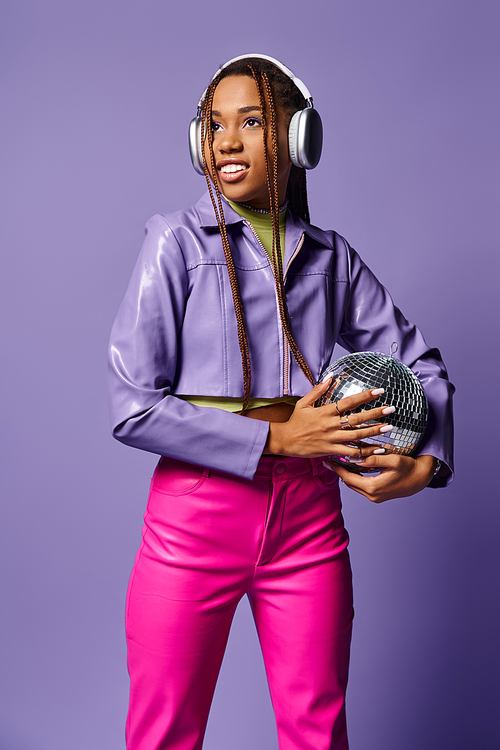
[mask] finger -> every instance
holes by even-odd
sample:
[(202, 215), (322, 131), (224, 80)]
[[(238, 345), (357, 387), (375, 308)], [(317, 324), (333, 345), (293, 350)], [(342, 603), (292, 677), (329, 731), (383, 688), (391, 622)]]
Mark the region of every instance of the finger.
[(380, 448), (378, 444), (367, 444), (356, 443), (352, 444), (341, 444), (331, 451), (334, 455), (347, 456), (351, 462), (355, 463), (376, 454), (385, 452), (385, 448)]
[[(366, 424), (383, 419), (396, 411), (396, 407), (385, 405), (371, 409), (366, 409), (360, 412), (355, 412), (342, 406), (348, 399), (342, 399), (339, 401), (325, 404), (320, 408), (326, 411), (323, 413), (341, 417), (341, 425), (354, 426)], [(378, 396), (373, 396), (370, 398), (375, 398)], [(353, 413), (343, 413), (351, 411)]]
[(364, 477), (354, 473), (336, 464), (331, 464), (330, 467), (342, 480), (346, 486), (370, 499), (371, 499), (372, 478), (368, 477)]
[(354, 409), (363, 404), (375, 399), (384, 393), (384, 388), (378, 388), (376, 389), (371, 389), (365, 390), (357, 394), (354, 394), (341, 399), (337, 403), (340, 411), (349, 411)]
[(366, 410), (348, 415), (349, 424), (356, 427), (361, 425), (368, 424), (376, 420), (384, 420), (396, 411), (396, 407), (388, 405)]
[(376, 454), (383, 454), (388, 449), (390, 450), (391, 446), (387, 444), (383, 446), (379, 443), (371, 443), (365, 442), (361, 440), (356, 440), (354, 444), (357, 447), (368, 449), (375, 449), (372, 451)]
[(381, 455), (379, 454), (366, 457), (360, 464), (360, 466), (369, 468), (392, 469), (396, 469), (400, 461), (400, 457), (396, 454), (390, 453), (386, 453)]
[[(359, 442), (371, 437), (379, 437), (390, 433), (394, 426), (389, 424), (383, 424), (377, 423), (374, 425), (350, 429), (342, 428), (343, 435), (341, 441), (343, 443)], [(338, 441), (338, 432), (335, 438)], [(380, 447), (379, 445), (374, 447)]]
[(323, 462), (326, 467), (333, 471), (345, 482), (345, 478), (351, 474), (348, 470), (342, 467), (338, 464), (330, 461)]
[(300, 408), (311, 406), (327, 391), (331, 384), (332, 376), (327, 376), (324, 380), (316, 385), (303, 397), (298, 401), (296, 405)]
[(333, 464), (332, 468), (349, 488), (363, 495), (371, 500), (374, 500), (381, 485), (383, 485), (385, 480), (383, 472), (377, 475), (363, 475), (352, 472), (337, 464)]

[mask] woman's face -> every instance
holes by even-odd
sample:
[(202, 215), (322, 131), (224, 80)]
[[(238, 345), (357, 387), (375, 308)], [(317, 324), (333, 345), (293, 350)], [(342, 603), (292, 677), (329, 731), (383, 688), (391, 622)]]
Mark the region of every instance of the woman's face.
[[(233, 201), (248, 204), (255, 208), (269, 208), (269, 196), (267, 184), (263, 139), (263, 114), (261, 110), (257, 85), (253, 78), (246, 76), (230, 76), (223, 79), (218, 85), (214, 94), (212, 108), (213, 150), (219, 188), (225, 197)], [(285, 115), (280, 108), (276, 108), (278, 148), (278, 192), (280, 205), (285, 201), (287, 184), (291, 166), (288, 149), (287, 123)], [(267, 146), (272, 170), (272, 148), (270, 128), (268, 126), (268, 139)], [(205, 143), (207, 163), (210, 164), (207, 140)]]

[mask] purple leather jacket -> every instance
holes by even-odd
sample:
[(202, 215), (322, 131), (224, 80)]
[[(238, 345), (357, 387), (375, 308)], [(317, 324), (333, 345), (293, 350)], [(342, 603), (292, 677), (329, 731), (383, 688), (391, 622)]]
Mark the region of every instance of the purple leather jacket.
[[(110, 336), (110, 406), (113, 435), (127, 445), (252, 479), (268, 435), (269, 423), (250, 419), (217, 408), (193, 406), (175, 395), (243, 397), (243, 378), (234, 307), (221, 240), (208, 193), (194, 207), (165, 216), (154, 215), (147, 224), (144, 244)], [(285, 285), (293, 335), (316, 380), (331, 360), (336, 342), (349, 351), (371, 350), (389, 353), (392, 342), (398, 342), (398, 357), (415, 371), (425, 389), (429, 406), (429, 423), (418, 454), (431, 454), (449, 466), (449, 474), (434, 479), (430, 486), (445, 486), (452, 476), (452, 422), (451, 397), (454, 391), (437, 350), (428, 348), (419, 330), (405, 319), (387, 292), (344, 239), (333, 231), (322, 231), (289, 213), (286, 226)], [(227, 205), (223, 208), (239, 282), (249, 340), (252, 371), (252, 397), (305, 396), (311, 386), (290, 355), (284, 341), (276, 300), (273, 274), (267, 254), (248, 223)]]

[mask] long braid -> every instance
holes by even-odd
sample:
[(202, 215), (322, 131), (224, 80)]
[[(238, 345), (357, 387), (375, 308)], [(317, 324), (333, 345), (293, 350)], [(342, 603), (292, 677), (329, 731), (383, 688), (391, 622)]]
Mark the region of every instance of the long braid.
[[(204, 171), (211, 199), (221, 236), (230, 282), (237, 323), (238, 338), (242, 361), (244, 388), (243, 411), (247, 408), (250, 399), (251, 383), (251, 371), (249, 347), (242, 302), (236, 272), (225, 225), (222, 203), (218, 183), (213, 151), (212, 108), (213, 97), (219, 79), (215, 79), (208, 89), (203, 108), (202, 121), (201, 141), (203, 145), (208, 135), (210, 166), (206, 162), (205, 148), (202, 148)], [(218, 210), (213, 194), (210, 176), (211, 174), (217, 197)]]
[[(263, 84), (264, 76), (258, 77), (250, 64), (249, 66), (258, 89), (261, 111), (263, 114), (263, 145), (265, 158), (266, 180), (268, 190), (271, 213), (272, 239), (272, 248), (271, 257), (275, 278), (281, 278), (282, 274), (279, 269), (282, 268), (282, 260), (279, 227), (279, 202), (277, 188), (277, 152), (276, 125), (275, 118), (274, 103), (272, 99), (269, 100), (270, 108), (271, 135), (273, 147), (273, 183), (271, 183), (269, 166), (269, 162), (267, 145), (268, 127), (267, 120), (264, 114), (266, 110)], [(278, 292), (278, 299), (280, 304), (280, 296)], [(267, 76), (266, 81), (268, 85)]]
[[(268, 100), (271, 131), (272, 157), (273, 161), (272, 170), (272, 184), (269, 179), (266, 122), (264, 128), (266, 172), (271, 209), (273, 238), (272, 245), (272, 258), (280, 318), (285, 336), (295, 361), (311, 384), (315, 382), (310, 369), (307, 363), (294, 339), (290, 329), (286, 296), (284, 286), (283, 265), (280, 241), (279, 218), (278, 169), (278, 150), (276, 116), (272, 91), (267, 74), (262, 70), (261, 76)], [(261, 88), (258, 83), (259, 94), (261, 98), (261, 110), (264, 103)], [(256, 77), (251, 67), (255, 79)]]
[(309, 224), (310, 220), (307, 195), (306, 170), (293, 165), (290, 174), (286, 194), (290, 210), (299, 216)]

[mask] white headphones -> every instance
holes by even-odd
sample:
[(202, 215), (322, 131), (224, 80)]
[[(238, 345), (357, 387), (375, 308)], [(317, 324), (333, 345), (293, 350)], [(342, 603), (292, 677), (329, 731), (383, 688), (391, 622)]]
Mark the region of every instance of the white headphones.
[[(293, 74), (291, 70), (274, 58), (261, 54), (247, 54), (233, 58), (223, 65), (213, 76), (212, 81), (217, 77), (222, 70), (234, 62), (249, 58), (259, 58), (271, 62), (293, 81), (306, 100), (306, 108), (295, 112), (290, 121), (288, 132), (289, 153), (292, 164), (300, 168), (311, 169), (315, 168), (319, 162), (322, 150), (323, 132), (321, 118), (317, 111), (313, 106), (312, 96), (304, 83)], [(204, 175), (201, 137), (202, 123), (202, 106), (208, 87), (206, 88), (198, 104), (196, 117), (192, 119), (189, 128), (189, 147), (191, 159), (195, 171), (202, 175)]]

